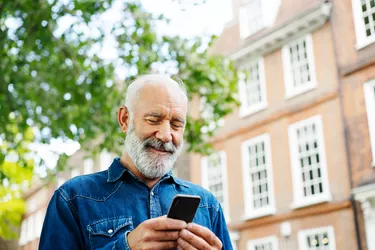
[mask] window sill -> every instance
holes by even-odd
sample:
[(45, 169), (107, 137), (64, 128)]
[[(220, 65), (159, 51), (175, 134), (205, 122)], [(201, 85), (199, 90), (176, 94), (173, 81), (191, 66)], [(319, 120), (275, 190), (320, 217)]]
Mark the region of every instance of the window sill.
[(284, 98), (287, 99), (285, 100), (291, 99), (295, 97), (310, 91), (316, 89), (317, 85), (318, 85), (317, 82), (309, 82), (311, 83), (307, 83), (303, 88), (299, 88), (299, 89), (287, 92)]
[(268, 107), (268, 103), (266, 102), (262, 103), (261, 103), (253, 107), (249, 108), (240, 108), (239, 115), (240, 118), (244, 118), (248, 116), (252, 115), (256, 113), (264, 110)]
[(275, 215), (276, 213), (276, 208), (272, 207), (274, 208), (264, 209), (262, 211), (254, 212), (251, 211), (246, 213), (246, 214), (242, 216), (242, 220), (244, 221), (251, 220), (255, 219), (272, 215)]
[(332, 201), (332, 197), (330, 194), (326, 194), (328, 195), (321, 196), (314, 199), (312, 199), (304, 201), (297, 201), (299, 202), (294, 201), (291, 206), (292, 209), (304, 208), (305, 207), (316, 205), (318, 204)]
[(359, 43), (357, 43), (355, 47), (356, 47), (356, 50), (360, 50), (365, 48), (374, 43), (375, 43), (375, 36), (371, 39), (365, 40)]

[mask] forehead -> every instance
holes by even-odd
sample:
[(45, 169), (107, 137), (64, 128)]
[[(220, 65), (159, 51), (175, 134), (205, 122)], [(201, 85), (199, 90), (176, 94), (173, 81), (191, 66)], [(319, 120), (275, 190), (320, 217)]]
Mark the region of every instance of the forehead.
[(143, 113), (152, 111), (159, 112), (168, 113), (168, 115), (176, 115), (180, 116), (185, 117), (187, 112), (187, 99), (185, 95), (182, 91), (176, 84), (170, 83), (151, 82), (145, 84), (138, 94), (138, 97), (136, 101), (136, 108), (137, 112)]

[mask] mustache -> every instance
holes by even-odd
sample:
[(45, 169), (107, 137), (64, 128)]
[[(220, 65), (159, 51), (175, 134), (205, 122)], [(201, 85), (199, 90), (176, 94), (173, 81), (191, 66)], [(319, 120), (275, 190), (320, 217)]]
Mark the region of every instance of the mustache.
[(151, 137), (146, 139), (143, 141), (143, 146), (144, 148), (148, 147), (152, 147), (158, 150), (167, 152), (171, 154), (175, 154), (177, 152), (177, 148), (172, 141), (166, 143), (160, 140), (155, 137)]

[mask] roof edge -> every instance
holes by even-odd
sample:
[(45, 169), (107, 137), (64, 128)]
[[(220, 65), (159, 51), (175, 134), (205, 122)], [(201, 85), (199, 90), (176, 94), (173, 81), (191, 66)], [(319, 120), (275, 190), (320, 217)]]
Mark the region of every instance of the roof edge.
[(265, 54), (274, 51), (293, 39), (298, 35), (309, 33), (323, 26), (330, 17), (331, 16), (332, 4), (329, 2), (325, 2), (315, 6), (312, 8), (299, 14), (292, 19), (272, 29), (258, 37), (248, 40), (239, 48), (228, 55), (233, 61), (238, 61), (245, 57)]

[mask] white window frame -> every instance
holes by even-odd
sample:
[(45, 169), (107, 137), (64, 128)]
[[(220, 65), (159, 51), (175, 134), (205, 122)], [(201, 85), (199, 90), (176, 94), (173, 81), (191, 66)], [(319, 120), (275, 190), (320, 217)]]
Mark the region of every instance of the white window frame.
[(329, 239), (329, 250), (336, 250), (335, 236), (334, 232), (334, 228), (331, 226), (326, 226), (328, 227), (324, 227), (309, 229), (302, 230), (298, 232), (298, 242), (299, 248), (297, 249), (303, 250), (307, 250), (308, 248), (307, 244), (306, 243), (306, 237), (313, 234), (318, 234), (322, 233), (327, 232)]
[(34, 214), (30, 214), (32, 215), (28, 216), (27, 221), (28, 219), (27, 226), (27, 243), (33, 241), (35, 236), (35, 219)]
[(63, 176), (58, 176), (56, 182), (56, 188), (58, 188), (65, 183), (66, 180), (65, 179)]
[(26, 244), (27, 244), (28, 240), (27, 242), (27, 235), (28, 219), (26, 218), (24, 218), (21, 224), (20, 236), (19, 241), (19, 245), (22, 246)]
[[(226, 153), (223, 151), (218, 151), (212, 154), (218, 154), (221, 159), (221, 171), (223, 190), (223, 205), (224, 215), (227, 223), (230, 221), (229, 204), (228, 187), (228, 183), (227, 168)], [(203, 156), (201, 160), (201, 179), (202, 185), (205, 189), (209, 190), (208, 179), (207, 167), (208, 167), (207, 163), (208, 159), (209, 156)]]
[(231, 242), (233, 249), (234, 250), (238, 250), (238, 242), (240, 238), (240, 236), (239, 232), (235, 231), (229, 231), (229, 234)]
[(34, 239), (40, 238), (40, 237), (42, 230), (44, 219), (45, 215), (42, 210), (38, 210), (35, 215), (35, 219), (36, 223), (35, 227), (35, 232)]
[(278, 244), (278, 240), (276, 236), (271, 236), (262, 238), (250, 240), (247, 241), (247, 250), (253, 250), (257, 249), (255, 247), (258, 245), (270, 243), (272, 244), (272, 250), (278, 250), (279, 248)]
[(367, 114), (369, 130), (370, 139), (372, 154), (372, 166), (375, 167), (375, 110), (374, 112), (375, 102), (374, 90), (375, 88), (375, 79), (372, 80), (364, 84), (364, 93), (366, 105)]
[(246, 1), (241, 1), (240, 5), (238, 19), (239, 17), (240, 35), (241, 39), (245, 39), (255, 34), (259, 31), (267, 27), (271, 27), (275, 22), (281, 4), (281, 0), (254, 0), (259, 1), (261, 6), (260, 9), (261, 14), (259, 18), (261, 22), (260, 26), (256, 29), (250, 30), (250, 21), (255, 19), (249, 20), (249, 17), (255, 16), (248, 12), (253, 8), (252, 3), (253, 0), (244, 0)]
[(354, 22), (356, 37), (356, 49), (359, 50), (375, 42), (375, 34), (367, 38), (365, 24), (363, 19), (362, 12), (361, 0), (352, 0), (352, 6)]
[[(243, 219), (245, 220), (257, 218), (274, 214), (276, 213), (274, 190), (273, 169), (271, 149), (271, 143), (269, 134), (263, 134), (242, 142), (242, 165), (244, 189), (244, 212)], [(269, 205), (261, 208), (255, 209), (253, 205), (252, 182), (250, 176), (249, 161), (248, 146), (256, 144), (261, 142), (264, 142), (265, 148), (265, 153), (266, 159), (268, 192), (269, 198)]]
[[(265, 27), (264, 16), (263, 11), (262, 0), (249, 0), (246, 4), (240, 7), (239, 12), (239, 13), (240, 35), (242, 39), (245, 39), (256, 33)], [(258, 1), (260, 6), (260, 10), (257, 10), (261, 12), (260, 16), (261, 18), (259, 27), (255, 28), (250, 26), (250, 21), (249, 17), (252, 17), (251, 13), (252, 5), (255, 4), (251, 2), (255, 2)]]
[(86, 158), (86, 160), (85, 158), (83, 164), (84, 169), (83, 167), (84, 173), (85, 175), (90, 174), (94, 172), (94, 162), (92, 158)]
[[(321, 115), (317, 115), (301, 121), (289, 125), (288, 130), (289, 144), (291, 167), (292, 172), (293, 190), (293, 198), (292, 208), (296, 208), (308, 206), (324, 202), (331, 201), (332, 198), (329, 185), (327, 169), (326, 151), (323, 133), (323, 123)], [(302, 127), (315, 123), (318, 138), (319, 150), (319, 154), (321, 173), (322, 182), (324, 193), (310, 197), (304, 198), (303, 195), (303, 189), (301, 173), (300, 164), (298, 158), (298, 143), (297, 139), (296, 130)]]
[[(313, 41), (311, 33), (297, 39), (286, 45), (282, 49), (282, 54), (283, 70), (284, 76), (285, 96), (285, 100), (299, 95), (309, 91), (316, 88), (318, 84), (317, 81), (316, 71), (315, 64), (315, 58), (313, 48)], [(293, 78), (291, 64), (290, 59), (290, 44), (291, 44), (296, 42), (300, 40), (306, 40), (306, 47), (307, 57), (310, 69), (310, 82), (306, 83), (301, 86), (297, 87), (298, 88), (293, 87)]]
[(242, 65), (241, 68), (242, 71), (246, 71), (246, 70), (249, 66), (254, 64), (258, 64), (259, 74), (260, 93), (262, 100), (262, 101), (256, 104), (249, 106), (245, 106), (244, 104), (247, 97), (246, 84), (247, 84), (243, 78), (245, 77), (243, 73), (238, 74), (240, 77), (238, 85), (239, 89), (239, 95), (241, 103), (240, 109), (239, 110), (239, 114), (240, 118), (242, 118), (260, 111), (266, 109), (268, 105), (267, 100), (266, 86), (265, 73), (264, 59), (262, 56), (261, 58), (254, 60), (252, 60)]
[(71, 172), (70, 175), (71, 173), (71, 178), (73, 178), (80, 175), (80, 169), (76, 167), (75, 166), (72, 170), (71, 168)]
[(104, 171), (108, 169), (111, 164), (113, 159), (112, 158), (111, 154), (108, 151), (104, 150), (100, 153), (100, 171)]

